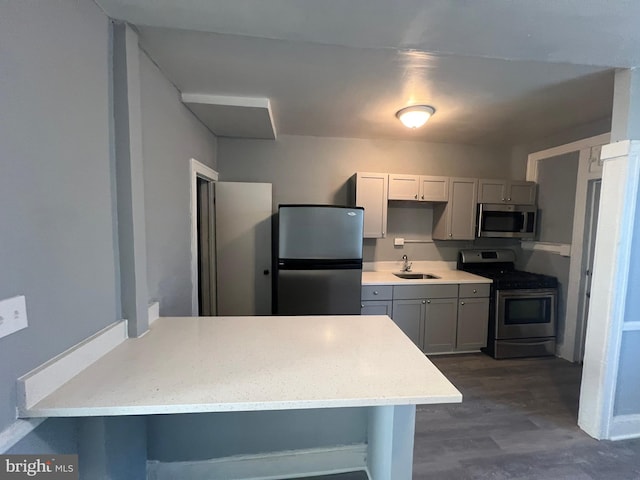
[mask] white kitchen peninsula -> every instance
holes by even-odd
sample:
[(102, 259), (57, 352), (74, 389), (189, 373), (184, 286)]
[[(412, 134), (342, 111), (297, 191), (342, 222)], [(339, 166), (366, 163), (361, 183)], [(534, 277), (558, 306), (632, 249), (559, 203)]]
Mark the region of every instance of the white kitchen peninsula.
[(39, 402), (21, 411), (23, 417), (88, 417), (217, 412), (352, 407), (369, 407), (368, 441), (362, 467), (368, 469), (372, 480), (411, 479), (416, 404), (459, 403), (463, 397), (387, 316), (301, 316), (296, 317), (203, 317), (159, 318), (146, 335), (137, 339), (128, 339)]

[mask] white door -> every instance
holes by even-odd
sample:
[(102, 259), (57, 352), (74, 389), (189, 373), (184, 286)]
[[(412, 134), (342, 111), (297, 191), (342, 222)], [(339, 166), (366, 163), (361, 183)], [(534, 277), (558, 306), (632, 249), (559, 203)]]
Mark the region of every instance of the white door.
[(582, 320), (577, 323), (580, 327), (579, 337), (580, 341), (578, 345), (577, 359), (583, 361), (590, 299), (592, 277), (599, 210), (601, 183), (601, 179), (597, 179), (589, 181), (587, 196), (587, 207), (585, 227), (585, 240), (586, 244), (583, 253), (583, 273), (581, 278), (579, 314)]
[(217, 312), (220, 316), (259, 315), (271, 315), (271, 228), (272, 206), (272, 184), (262, 183), (216, 182), (215, 188), (216, 254), (217, 276)]

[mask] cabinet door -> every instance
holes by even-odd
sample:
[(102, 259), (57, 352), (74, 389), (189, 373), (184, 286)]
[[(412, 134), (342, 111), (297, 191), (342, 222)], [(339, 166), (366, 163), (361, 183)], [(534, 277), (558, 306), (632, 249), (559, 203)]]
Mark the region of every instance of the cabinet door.
[(456, 342), (457, 298), (452, 298), (448, 299), (432, 299), (426, 300), (426, 310), (423, 333), (423, 351), (426, 353), (436, 353), (451, 352), (454, 350)]
[(450, 200), (446, 207), (450, 209), (450, 228), (449, 237), (453, 240), (473, 240), (475, 236), (476, 216), (477, 202), (476, 202), (478, 183), (477, 179), (452, 178), (450, 184)]
[(419, 195), (421, 201), (442, 202), (448, 202), (449, 182), (449, 177), (429, 176), (420, 176)]
[(534, 205), (536, 198), (536, 185), (534, 182), (516, 181), (511, 181), (509, 190), (506, 201), (507, 203), (519, 205)]
[(479, 182), (477, 203), (490, 203), (497, 204), (506, 202), (507, 184), (507, 180), (480, 179)]
[(489, 305), (489, 298), (460, 298), (458, 305), (457, 338), (456, 343), (456, 350), (461, 351), (471, 351), (486, 347), (487, 341), (487, 336)]
[(361, 304), (361, 315), (385, 315), (392, 316), (392, 301), (363, 301)]
[(419, 188), (419, 176), (415, 175), (409, 175), (389, 174), (389, 183), (388, 200), (418, 200)]
[(421, 339), (423, 321), (425, 309), (425, 300), (394, 300), (392, 308), (392, 319), (405, 334), (420, 348), (422, 348)]
[(387, 208), (388, 174), (378, 173), (366, 173), (358, 172), (356, 175), (356, 206), (360, 206), (364, 208), (364, 238), (382, 238), (386, 236), (387, 214)]

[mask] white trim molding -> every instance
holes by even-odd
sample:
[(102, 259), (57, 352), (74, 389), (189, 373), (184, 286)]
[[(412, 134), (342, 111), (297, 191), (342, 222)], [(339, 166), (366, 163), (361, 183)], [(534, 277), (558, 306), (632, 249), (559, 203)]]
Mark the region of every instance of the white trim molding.
[(622, 440), (636, 438), (640, 438), (640, 414), (632, 414), (628, 415), (622, 415), (614, 416), (611, 423), (609, 435), (609, 440)]
[[(625, 315), (634, 228), (639, 219), (635, 208), (638, 200), (640, 172), (640, 142), (623, 141), (603, 147), (602, 156), (604, 163), (600, 207), (607, 215), (599, 215), (598, 228), (599, 233), (596, 243), (593, 278), (589, 311), (589, 317), (599, 319), (588, 323), (579, 412), (579, 426), (594, 438), (606, 439), (640, 434), (640, 421), (625, 422), (624, 435), (620, 431), (620, 420), (614, 415), (615, 399), (619, 370), (620, 351), (624, 328)], [(635, 433), (630, 429), (635, 426)]]
[(204, 480), (222, 478), (229, 480), (270, 480), (333, 474), (357, 471), (366, 471), (367, 444), (362, 444), (325, 448), (305, 449), (259, 454), (234, 456), (200, 461), (180, 462), (169, 462), (147, 461), (147, 479), (152, 480), (173, 480), (177, 478), (184, 480)]
[(190, 173), (189, 177), (190, 187), (190, 195), (191, 199), (190, 204), (191, 232), (191, 268), (192, 304), (192, 315), (196, 316), (198, 313), (198, 253), (197, 214), (197, 178), (203, 178), (213, 182), (218, 181), (219, 173), (193, 158), (190, 161)]
[(566, 309), (563, 336), (563, 341), (558, 343), (557, 355), (570, 361), (582, 361), (582, 341), (586, 324), (585, 319), (581, 317), (583, 292), (582, 290), (584, 269), (583, 265), (584, 237), (589, 184), (593, 180), (600, 179), (602, 175), (602, 164), (600, 158), (602, 145), (608, 143), (610, 139), (610, 133), (607, 133), (533, 153), (528, 156), (526, 180), (537, 182), (538, 178), (538, 166), (540, 161), (574, 152), (578, 153), (579, 157), (575, 199), (574, 203), (575, 207), (572, 230), (572, 244), (557, 244), (538, 242), (522, 242), (523, 249), (544, 251), (570, 257), (569, 274), (567, 289)]
[(528, 155), (526, 174), (526, 180), (537, 182), (538, 174), (538, 161), (569, 153), (602, 146), (609, 143), (610, 139), (610, 133), (603, 134), (544, 150), (532, 153)]
[(148, 310), (149, 326), (151, 326), (159, 317), (159, 302), (154, 302), (149, 305)]
[(571, 244), (566, 244), (546, 242), (528, 241), (522, 241), (521, 244), (523, 250), (535, 250), (558, 254), (558, 255), (566, 257), (571, 257)]
[(34, 419), (19, 419), (17, 420), (0, 433), (0, 455), (6, 452), (39, 426), (48, 418), (36, 418)]
[(127, 322), (123, 320), (112, 324), (55, 357), (28, 373), (22, 376), (17, 380), (18, 414), (22, 415), (44, 398), (52, 393), (62, 385), (127, 339)]
[(640, 331), (640, 321), (628, 321), (623, 323), (623, 331)]

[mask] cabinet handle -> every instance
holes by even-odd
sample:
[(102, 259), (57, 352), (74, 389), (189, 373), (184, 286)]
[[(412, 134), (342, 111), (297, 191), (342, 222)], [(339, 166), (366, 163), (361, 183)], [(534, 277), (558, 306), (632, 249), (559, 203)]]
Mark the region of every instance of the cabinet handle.
[(511, 201), (511, 198), (507, 198), (507, 201)]
[(418, 199), (418, 195), (417, 194), (413, 197), (416, 199)]
[(476, 289), (473, 289), (473, 292), (474, 294), (478, 292), (477, 291)]
[(427, 302), (424, 300), (423, 299), (422, 304), (425, 304)]
[(462, 300), (461, 305), (465, 305), (465, 302), (463, 301)]
[(373, 291), (373, 295), (377, 295), (380, 293), (377, 291)]
[(500, 200), (504, 202), (505, 200), (505, 198), (500, 198), (502, 199)]
[(429, 304), (431, 303), (431, 300), (427, 300), (426, 303)]
[(361, 308), (364, 308), (365, 305), (363, 304), (361, 304)]
[(449, 233), (449, 237), (452, 237), (452, 233)]

